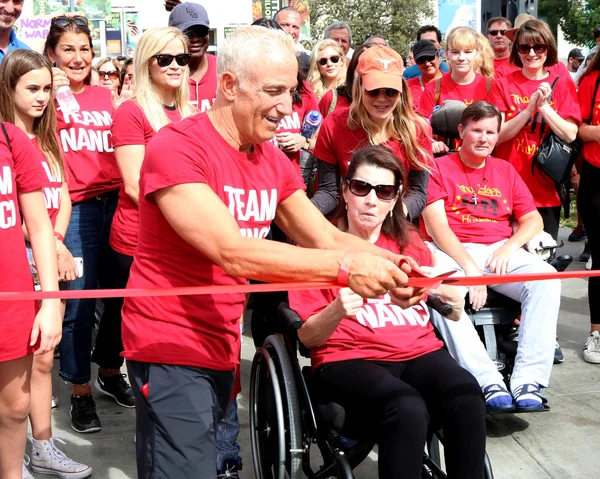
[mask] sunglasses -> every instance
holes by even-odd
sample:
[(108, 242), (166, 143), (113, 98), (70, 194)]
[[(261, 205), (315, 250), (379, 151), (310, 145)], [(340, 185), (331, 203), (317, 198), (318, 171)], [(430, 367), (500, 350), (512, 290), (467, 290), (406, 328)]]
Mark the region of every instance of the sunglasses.
[(436, 59), (437, 55), (433, 55), (435, 56), (424, 56), (420, 57), (417, 59), (415, 59), (415, 63), (419, 65), (421, 65), (427, 62), (432, 62)]
[(531, 46), (532, 45), (524, 44), (518, 44), (517, 49), (518, 53), (523, 54), (529, 54), (532, 48), (534, 50), (535, 54), (539, 55), (544, 53), (548, 50), (548, 46), (545, 44), (538, 43)]
[(204, 26), (199, 25), (195, 25), (186, 29), (184, 32), (185, 35), (188, 36), (196, 35), (202, 37), (206, 37), (209, 33), (209, 28)]
[(329, 62), (327, 61), (331, 61), (332, 64), (336, 64), (340, 61), (340, 57), (339, 55), (335, 55), (328, 58), (321, 58), (318, 60), (318, 64), (322, 66), (324, 66)]
[(368, 97), (375, 98), (379, 97), (381, 93), (384, 93), (386, 97), (391, 98), (398, 97), (396, 96), (400, 95), (400, 91), (392, 88), (378, 88), (380, 89), (369, 90), (365, 90), (365, 93)]
[(88, 27), (88, 22), (87, 18), (79, 15), (73, 16), (68, 16), (63, 15), (52, 18), (52, 23), (58, 27), (64, 28), (70, 24), (74, 24), (79, 27)]
[(488, 35), (493, 36), (497, 36), (499, 33), (500, 35), (501, 36), (505, 36), (506, 29), (501, 29), (503, 30), (490, 30), (488, 31)]
[(111, 71), (101, 71), (100, 70), (99, 75), (101, 78), (105, 78), (107, 77), (111, 80), (116, 80), (118, 77), (119, 76), (117, 71), (115, 70)]
[(376, 195), (380, 200), (389, 201), (395, 198), (399, 188), (395, 185), (372, 185), (366, 182), (359, 180), (354, 179), (350, 180), (346, 180), (350, 191), (353, 194), (360, 197), (366, 197), (374, 188)]
[(156, 58), (158, 66), (163, 67), (167, 67), (171, 65), (174, 59), (179, 66), (185, 66), (189, 64), (191, 58), (191, 54), (187, 53), (183, 54), (174, 55), (168, 54), (158, 54), (153, 56), (153, 58)]

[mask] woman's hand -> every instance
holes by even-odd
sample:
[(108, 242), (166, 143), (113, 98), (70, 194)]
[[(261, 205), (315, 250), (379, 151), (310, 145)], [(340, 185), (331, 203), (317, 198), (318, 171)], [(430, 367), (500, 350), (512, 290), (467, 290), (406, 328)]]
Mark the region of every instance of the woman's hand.
[(436, 288), (428, 288), (427, 293), (438, 298), (443, 302), (450, 305), (452, 308), (452, 313), (446, 318), (456, 321), (460, 319), (464, 310), (464, 298), (456, 287), (449, 285), (442, 284)]
[(540, 96), (540, 93), (537, 89), (530, 97), (530, 101), (525, 110), (528, 114), (529, 116), (533, 116), (537, 110)]
[(280, 147), (284, 152), (289, 153), (294, 153), (298, 151), (307, 145), (306, 138), (299, 134), (291, 133), (287, 132), (285, 133), (281, 133), (276, 135), (277, 141)]
[(357, 314), (357, 313), (364, 304), (364, 299), (359, 295), (355, 293), (349, 288), (341, 288), (335, 300), (336, 306), (336, 311), (342, 319), (352, 317)]
[(65, 72), (57, 67), (53, 67), (52, 70), (53, 83), (55, 92), (59, 87), (64, 86), (69, 86), (70, 82)]
[(515, 252), (517, 250), (509, 245), (505, 244), (496, 250), (486, 261), (486, 265), (491, 272), (497, 274), (503, 275), (507, 273), (509, 269), (510, 265), (510, 258)]
[(539, 96), (537, 100), (537, 108), (539, 109), (545, 105), (549, 105), (548, 100), (552, 91), (551, 85), (547, 82), (542, 82), (538, 87), (536, 91)]
[(50, 300), (43, 300), (42, 305), (35, 318), (31, 335), (30, 345), (33, 346), (40, 340), (40, 346), (35, 350), (35, 355), (42, 355), (54, 349), (60, 342), (62, 334), (62, 320), (60, 310), (60, 302), (57, 298)]
[(61, 242), (57, 250), (57, 259), (58, 267), (59, 281), (66, 282), (73, 281), (78, 278), (78, 271), (73, 256), (63, 243)]
[(434, 155), (436, 155), (446, 153), (449, 151), (449, 147), (443, 142), (439, 141), (434, 141), (432, 145), (432, 150)]
[[(470, 302), (472, 307), (475, 311), (479, 310), (484, 307), (487, 299), (487, 286), (469, 286), (468, 289)], [(465, 271), (465, 276), (483, 276), (483, 273), (477, 268), (475, 267)]]

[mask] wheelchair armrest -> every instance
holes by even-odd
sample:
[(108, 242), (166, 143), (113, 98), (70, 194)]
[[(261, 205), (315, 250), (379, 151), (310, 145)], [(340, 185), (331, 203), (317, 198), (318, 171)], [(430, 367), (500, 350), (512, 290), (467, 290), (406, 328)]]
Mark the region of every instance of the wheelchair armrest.
[(290, 308), (288, 302), (281, 302), (278, 307), (278, 313), (283, 325), (287, 328), (293, 330), (298, 330), (302, 325), (302, 320), (295, 311)]

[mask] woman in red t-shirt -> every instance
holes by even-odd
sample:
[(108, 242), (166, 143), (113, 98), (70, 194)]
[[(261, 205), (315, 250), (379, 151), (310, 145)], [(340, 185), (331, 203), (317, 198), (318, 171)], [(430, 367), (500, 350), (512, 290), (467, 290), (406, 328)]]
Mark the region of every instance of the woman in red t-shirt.
[(555, 183), (538, 168), (534, 164), (536, 151), (543, 138), (552, 131), (563, 140), (569, 143), (575, 140), (581, 116), (575, 85), (569, 76), (559, 76), (548, 68), (558, 62), (556, 41), (548, 25), (540, 20), (529, 20), (520, 27), (516, 35), (511, 51), (511, 63), (520, 67), (521, 69), (496, 80), (490, 95), (489, 101), (497, 106), (503, 115), (503, 122), (498, 142), (494, 155), (510, 162), (517, 170), (533, 195), (536, 206), (544, 221), (544, 230), (556, 239), (558, 234), (561, 201)]
[[(406, 310), (392, 303), (389, 295), (367, 301), (347, 288), (289, 292), (290, 306), (297, 311), (304, 323), (298, 331), (298, 338), (310, 349), (313, 370), (318, 378), (322, 396), (343, 406), (348, 414), (341, 434), (354, 439), (376, 435), (379, 445), (379, 478), (420, 477), (423, 449), (430, 423), (443, 428), (446, 441), (445, 456), (449, 477), (479, 477), (483, 469), (485, 450), (485, 406), (478, 383), (471, 374), (457, 365), (437, 338), (429, 319), (429, 310), (423, 301)], [(340, 229), (391, 251), (411, 256), (421, 265), (432, 265), (432, 257), (424, 243), (406, 219), (402, 203), (405, 181), (404, 169), (390, 150), (381, 146), (368, 146), (354, 153), (342, 186), (340, 203), (334, 216)], [(462, 309), (462, 302), (454, 288), (445, 286), (437, 294), (454, 305), (453, 319), (459, 319)]]
[(380, 144), (391, 149), (408, 172), (407, 194), (403, 199), (403, 206), (408, 217), (412, 219), (418, 217), (425, 205), (430, 160), (432, 156), (430, 130), (426, 123), (412, 108), (408, 86), (403, 78), (403, 62), (401, 56), (391, 48), (384, 46), (370, 46), (359, 58), (353, 85), (353, 100), (349, 109), (334, 112), (325, 119), (319, 132), (314, 153), (318, 160), (318, 188), (311, 200), (323, 214), (330, 214), (337, 204), (339, 196), (339, 178), (345, 176), (352, 153), (360, 148), (370, 144)]
[[(59, 16), (52, 19), (44, 51), (56, 67), (53, 71), (55, 89), (68, 84), (79, 107), (64, 111), (57, 103), (57, 128), (66, 168), (72, 205), (71, 218), (64, 242), (77, 261), (83, 262), (83, 276), (65, 285), (65, 289), (94, 289), (107, 286), (108, 280), (106, 272), (109, 232), (117, 201), (121, 180), (115, 158), (110, 130), (114, 111), (110, 93), (107, 89), (89, 84), (93, 56), (92, 39), (87, 19), (81, 16)], [(90, 361), (96, 304), (96, 299), (68, 300), (63, 325), (63, 338), (60, 345), (60, 378), (72, 384), (71, 427), (78, 432), (95, 432), (101, 429), (89, 383), (91, 375)], [(133, 396), (130, 388), (119, 371), (100, 369), (98, 388), (114, 397), (118, 395), (121, 405), (126, 397), (129, 406), (133, 407)], [(108, 349), (112, 345), (96, 341), (95, 353)], [(120, 351), (113, 349), (111, 353), (117, 357)]]
[(341, 47), (336, 41), (329, 39), (318, 41), (313, 50), (310, 59), (310, 66), (307, 80), (308, 79), (316, 96), (320, 100), (327, 91), (334, 90), (345, 83), (347, 67), (345, 55)]
[[(5, 99), (0, 105), (0, 116), (3, 120), (16, 125), (31, 139), (37, 153), (35, 157), (45, 172), (47, 181), (42, 189), (48, 214), (54, 231), (59, 281), (71, 281), (77, 278), (77, 269), (73, 257), (63, 242), (69, 221), (71, 209), (67, 184), (64, 178), (64, 167), (56, 133), (56, 116), (53, 106), (47, 108), (52, 98), (52, 66), (49, 60), (38, 53), (30, 50), (15, 50), (7, 55), (0, 67), (0, 96)], [(54, 358), (53, 350), (34, 356), (31, 378), (31, 389), (36, 393), (32, 396), (29, 417), (31, 422), (33, 451), (31, 463), (34, 471), (52, 471), (58, 474), (77, 474), (85, 478), (93, 472), (90, 467), (73, 461), (57, 448), (52, 438), (51, 414), (52, 392), (51, 372)], [(23, 231), (27, 244), (29, 260), (33, 262), (29, 231), (24, 223)], [(64, 456), (66, 461), (51, 461), (56, 456)], [(64, 313), (64, 301), (61, 301), (61, 313)]]
[[(580, 79), (578, 92), (583, 122), (579, 128), (579, 136), (583, 142), (583, 165), (581, 171), (581, 177), (577, 200), (579, 209), (586, 231), (592, 259), (592, 270), (600, 270), (600, 190), (598, 186), (600, 182), (600, 99), (599, 93), (600, 79), (600, 55), (595, 55), (588, 67), (584, 71)], [(588, 284), (588, 298), (590, 310), (591, 333), (586, 341), (582, 356), (587, 362), (600, 364), (600, 278), (590, 276)]]

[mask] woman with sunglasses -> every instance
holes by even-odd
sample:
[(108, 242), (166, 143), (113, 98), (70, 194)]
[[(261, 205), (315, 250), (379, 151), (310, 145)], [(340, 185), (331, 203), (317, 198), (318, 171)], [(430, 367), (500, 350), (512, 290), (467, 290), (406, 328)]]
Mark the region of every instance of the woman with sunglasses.
[(347, 67), (344, 53), (340, 45), (336, 41), (329, 39), (318, 41), (313, 50), (310, 59), (310, 64), (308, 76), (308, 80), (311, 84), (314, 92), (319, 100), (323, 97), (326, 92), (337, 88), (344, 84), (346, 77), (346, 71)]
[[(110, 228), (122, 180), (115, 159), (110, 128), (114, 111), (110, 92), (105, 88), (89, 85), (91, 66), (94, 55), (90, 30), (86, 18), (79, 16), (59, 16), (52, 19), (44, 50), (45, 54), (66, 77), (55, 77), (54, 88), (68, 84), (79, 104), (79, 111), (64, 112), (57, 106), (57, 130), (64, 157), (72, 206), (72, 212), (64, 243), (75, 258), (79, 258), (83, 265), (83, 276), (69, 283), (64, 283), (64, 288), (73, 290), (105, 287), (109, 280), (106, 269)], [(95, 299), (68, 300), (63, 325), (63, 339), (60, 345), (60, 378), (72, 384), (71, 413), (71, 426), (75, 431), (84, 433), (100, 431), (101, 426), (89, 383), (91, 377), (90, 358), (95, 317)], [(131, 389), (119, 371), (101, 363), (96, 386), (99, 390), (116, 398), (119, 404), (130, 407), (134, 404)], [(105, 350), (110, 351), (110, 345), (97, 340), (94, 354), (106, 354)], [(111, 351), (118, 357), (118, 351)]]
[(515, 167), (533, 195), (536, 206), (544, 221), (544, 230), (556, 240), (558, 235), (561, 201), (554, 181), (533, 165), (535, 154), (544, 137), (552, 131), (568, 144), (576, 139), (578, 126), (581, 122), (581, 114), (575, 86), (569, 75), (559, 76), (549, 68), (558, 62), (556, 41), (548, 25), (540, 20), (529, 20), (518, 29), (511, 51), (511, 63), (521, 69), (496, 80), (490, 96), (490, 102), (496, 105), (503, 114), (503, 122), (497, 146), (495, 150), (495, 156), (507, 160)]
[(383, 46), (373, 46), (363, 52), (359, 59), (353, 84), (352, 102), (350, 108), (334, 112), (327, 117), (320, 129), (315, 148), (314, 154), (318, 159), (318, 188), (311, 200), (323, 214), (327, 215), (333, 211), (338, 202), (339, 194), (339, 177), (345, 177), (352, 152), (370, 144), (380, 144), (389, 148), (403, 165), (408, 175), (407, 193), (402, 200), (405, 214), (412, 220), (419, 216), (426, 203), (426, 194), (432, 150), (429, 128), (425, 121), (415, 113), (410, 102), (410, 93), (403, 76), (403, 62), (401, 56), (391, 48)]
[[(365, 300), (346, 287), (326, 290), (289, 291), (289, 306), (298, 313), (303, 322), (297, 336), (310, 351), (313, 373), (317, 376), (322, 397), (340, 404), (346, 410), (346, 420), (341, 432), (344, 436), (358, 440), (375, 436), (379, 446), (378, 472), (380, 478), (420, 478), (424, 447), (429, 427), (443, 427), (445, 440), (445, 458), (449, 478), (483, 478), (485, 447), (485, 406), (479, 385), (471, 374), (457, 365), (437, 338), (430, 321), (430, 313), (424, 301), (408, 309), (402, 309), (391, 302), (389, 294), (373, 300)], [(406, 190), (406, 179), (403, 166), (388, 148), (371, 145), (356, 151), (352, 157), (342, 185), (342, 192), (334, 217), (339, 229), (394, 252), (412, 256), (420, 266), (433, 266), (433, 258), (419, 235), (406, 219), (402, 200)], [(444, 286), (434, 293), (453, 304), (452, 320), (458, 320), (462, 311), (462, 302), (455, 288)]]
[(95, 69), (99, 76), (100, 86), (107, 89), (116, 95), (118, 91), (120, 68), (120, 63), (115, 59), (109, 57), (105, 57), (96, 63)]

